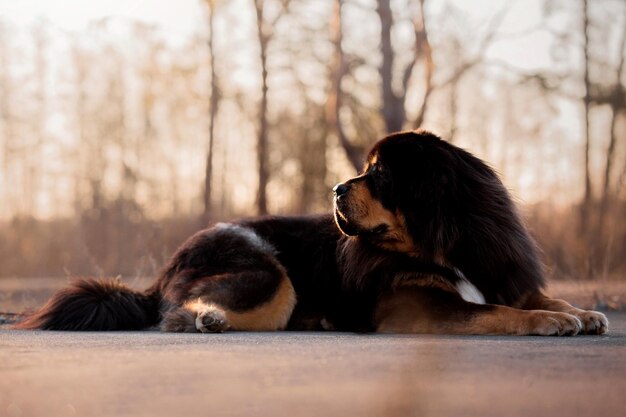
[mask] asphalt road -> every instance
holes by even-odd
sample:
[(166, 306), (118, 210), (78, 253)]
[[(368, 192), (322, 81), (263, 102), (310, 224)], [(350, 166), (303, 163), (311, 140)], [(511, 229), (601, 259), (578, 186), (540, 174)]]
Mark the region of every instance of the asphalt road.
[(626, 416), (626, 313), (610, 314), (611, 330), (608, 336), (579, 336), (570, 338), (360, 335), (340, 333), (296, 333), (164, 334), (153, 332), (94, 333), (0, 331), (0, 416), (275, 416), (529, 416)]

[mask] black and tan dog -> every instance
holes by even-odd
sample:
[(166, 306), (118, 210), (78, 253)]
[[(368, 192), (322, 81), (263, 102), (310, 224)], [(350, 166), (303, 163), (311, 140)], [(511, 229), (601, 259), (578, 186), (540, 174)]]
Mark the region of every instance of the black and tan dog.
[(134, 291), (115, 280), (79, 280), (54, 295), (48, 304), (16, 327), (27, 329), (100, 330), (140, 329), (158, 325), (162, 331), (191, 332), (218, 332), (230, 330), (332, 329), (350, 331), (469, 334), (546, 335), (604, 334), (608, 328), (607, 318), (601, 313), (581, 310), (542, 294), (544, 278), (537, 247), (523, 224), (510, 197), (494, 171), (476, 157), (426, 132), (403, 132), (382, 139), (371, 151), (361, 175), (335, 187), (335, 214), (309, 217), (273, 217), (218, 225), (197, 233), (179, 248), (154, 285), (144, 292)]

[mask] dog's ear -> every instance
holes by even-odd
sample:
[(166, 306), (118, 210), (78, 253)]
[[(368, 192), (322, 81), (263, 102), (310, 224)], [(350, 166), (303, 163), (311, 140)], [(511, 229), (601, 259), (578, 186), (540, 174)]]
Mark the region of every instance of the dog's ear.
[(406, 220), (407, 228), (417, 245), (432, 255), (447, 252), (454, 244), (459, 236), (458, 216), (453, 212), (458, 209), (459, 205), (456, 201), (456, 177), (452, 171), (445, 168), (422, 172), (419, 178), (415, 178), (411, 181), (403, 208)]
[(440, 205), (443, 203), (442, 199), (448, 197), (446, 196), (451, 196), (454, 185), (454, 174), (443, 170), (442, 171), (434, 173), (431, 185), (432, 198), (435, 203)]
[(425, 160), (419, 162), (419, 166), (415, 167), (413, 172), (408, 176), (409, 182), (406, 187), (410, 192), (410, 196), (413, 197), (412, 205), (432, 205), (437, 206), (442, 204), (441, 198), (452, 197), (456, 184), (456, 176), (448, 161), (442, 161), (434, 163)]

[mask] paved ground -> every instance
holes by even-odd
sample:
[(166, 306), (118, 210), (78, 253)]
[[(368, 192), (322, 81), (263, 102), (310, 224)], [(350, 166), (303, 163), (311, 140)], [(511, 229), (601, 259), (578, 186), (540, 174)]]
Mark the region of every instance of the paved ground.
[(610, 314), (611, 334), (603, 337), (584, 336), (571, 338), (411, 336), (365, 335), (333, 333), (236, 333), (217, 335), (194, 334), (184, 335), (148, 332), (100, 333), (39, 332), (0, 330), (0, 416), (340, 416), (516, 416), (626, 416), (626, 313)]

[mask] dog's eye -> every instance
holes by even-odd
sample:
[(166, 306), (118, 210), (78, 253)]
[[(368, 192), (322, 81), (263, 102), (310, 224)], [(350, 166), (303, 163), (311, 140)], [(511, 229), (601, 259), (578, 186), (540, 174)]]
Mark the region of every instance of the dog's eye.
[(359, 172), (359, 175), (374, 175), (380, 173), (380, 167), (377, 165), (369, 165), (369, 162), (367, 165), (363, 167), (362, 171)]
[(382, 166), (379, 164), (372, 166), (372, 167), (370, 171), (371, 173), (376, 175), (378, 174), (382, 174), (384, 170)]
[(378, 188), (385, 188), (388, 184), (388, 174), (385, 170), (380, 164), (376, 164), (370, 168), (368, 173), (375, 183)]
[(384, 201), (384, 204), (391, 206), (393, 203), (393, 180), (390, 171), (386, 167), (379, 163), (371, 166), (367, 172), (367, 176), (372, 192), (376, 195), (379, 200)]

